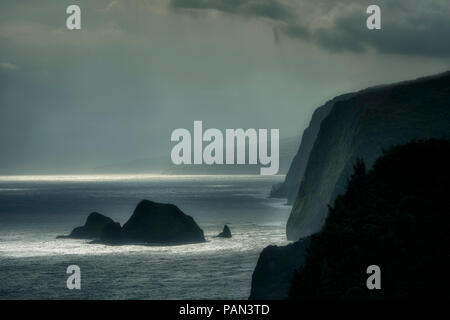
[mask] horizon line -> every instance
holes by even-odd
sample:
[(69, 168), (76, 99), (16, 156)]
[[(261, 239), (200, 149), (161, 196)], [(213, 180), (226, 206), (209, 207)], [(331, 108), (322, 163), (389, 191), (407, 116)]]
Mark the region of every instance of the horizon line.
[(282, 177), (286, 174), (279, 174), (267, 176), (256, 174), (180, 174), (124, 174), (111, 174), (104, 173), (100, 174), (37, 174), (19, 175), (15, 174), (9, 175), (0, 175), (0, 182), (34, 181), (110, 181), (135, 180), (162, 179), (160, 178), (169, 179), (178, 179), (200, 177), (206, 178), (219, 177), (251, 178), (255, 178), (259, 177), (263, 178), (272, 177)]

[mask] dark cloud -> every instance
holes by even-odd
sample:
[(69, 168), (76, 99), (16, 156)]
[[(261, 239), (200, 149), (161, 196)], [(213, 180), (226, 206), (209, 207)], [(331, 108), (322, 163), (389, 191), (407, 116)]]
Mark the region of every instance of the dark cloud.
[(446, 0), (430, 0), (425, 3), (420, 0), (380, 0), (376, 3), (381, 7), (382, 25), (382, 30), (367, 30), (366, 25), (367, 16), (366, 9), (369, 4), (354, 0), (342, 0), (338, 1), (326, 0), (309, 1), (303, 0), (288, 1), (276, 0), (255, 1), (251, 0), (172, 0), (171, 4), (173, 8), (195, 10), (201, 10), (210, 9), (243, 16), (261, 17), (270, 19), (277, 24), (274, 28), (274, 37), (276, 44), (280, 42), (282, 35), (291, 39), (299, 39), (313, 43), (329, 51), (340, 51), (363, 52), (372, 49), (382, 53), (413, 55), (436, 57), (450, 57), (450, 2)]
[(238, 14), (246, 16), (264, 17), (276, 20), (284, 20), (293, 18), (288, 6), (281, 3), (276, 0), (172, 0), (171, 4), (173, 8), (182, 9), (191, 9), (196, 10), (207, 9), (211, 9), (234, 14)]

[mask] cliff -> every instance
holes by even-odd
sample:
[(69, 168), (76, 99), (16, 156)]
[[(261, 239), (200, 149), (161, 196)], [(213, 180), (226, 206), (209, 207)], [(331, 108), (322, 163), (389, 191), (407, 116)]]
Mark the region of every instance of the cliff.
[(305, 169), (308, 158), (317, 134), (319, 130), (321, 121), (327, 116), (334, 102), (340, 98), (339, 97), (328, 102), (324, 105), (316, 109), (308, 127), (304, 130), (299, 148), (290, 165), (284, 182), (273, 186), (270, 196), (276, 198), (288, 198), (288, 203), (291, 204), (295, 198)]
[[(309, 252), (305, 264), (298, 264), (298, 271), (294, 277), (290, 293), (291, 299), (321, 299), (325, 300), (348, 299), (420, 299), (427, 298), (438, 299), (449, 299), (450, 274), (449, 235), (450, 223), (448, 193), (450, 182), (450, 140), (430, 140), (425, 142), (416, 141), (389, 149), (373, 164), (373, 169), (366, 173), (364, 162), (358, 161), (354, 167), (354, 172), (343, 195), (338, 196), (321, 231), (311, 237)], [(380, 290), (369, 290), (366, 283), (371, 273), (366, 270), (371, 264), (380, 267)]]
[(384, 149), (392, 145), (406, 143), (413, 139), (442, 138), (450, 138), (450, 72), (434, 76), (392, 85), (368, 89), (333, 104), (330, 112), (321, 122), (320, 128), (308, 159), (303, 177), (299, 179), (297, 171), (297, 183), (301, 183), (287, 225), (287, 236), (289, 240), (295, 240), (312, 234), (320, 230), (327, 216), (327, 205), (333, 202), (337, 195), (344, 191), (353, 166), (357, 158), (363, 158), (369, 168)]
[(252, 276), (251, 294), (248, 300), (282, 300), (288, 297), (289, 291), (294, 275), (294, 271), (305, 263), (307, 254), (307, 249), (310, 242), (308, 238), (285, 246), (269, 246), (264, 248), (259, 258), (255, 269)]
[(308, 161), (323, 120), (329, 115), (335, 103), (349, 99), (359, 94), (380, 88), (383, 86), (376, 86), (359, 91), (340, 95), (330, 100), (323, 105), (317, 108), (314, 112), (308, 127), (303, 132), (300, 145), (297, 152), (290, 165), (284, 182), (273, 186), (270, 196), (274, 198), (287, 198), (287, 204), (293, 204), (298, 193), (299, 187), (303, 178)]

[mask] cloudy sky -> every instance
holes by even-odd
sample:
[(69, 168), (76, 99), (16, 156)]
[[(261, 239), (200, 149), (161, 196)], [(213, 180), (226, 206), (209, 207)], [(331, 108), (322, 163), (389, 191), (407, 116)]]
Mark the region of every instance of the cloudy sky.
[[(192, 130), (193, 120), (203, 120), (204, 127), (229, 128), (279, 128), (281, 138), (299, 135), (307, 124), (314, 109), (335, 95), (379, 84), (408, 79), (450, 70), (450, 2), (446, 0), (385, 0), (365, 2), (358, 0), (124, 0), (69, 1), (63, 0), (38, 0), (34, 1), (0, 0), (0, 174), (41, 173), (72, 173), (87, 172), (98, 166), (168, 154), (172, 146), (170, 135), (174, 129), (182, 127)], [(382, 29), (371, 31), (366, 28), (366, 7), (371, 4), (380, 5), (382, 12)], [(66, 7), (77, 3), (81, 8), (82, 29), (77, 31), (66, 30)]]

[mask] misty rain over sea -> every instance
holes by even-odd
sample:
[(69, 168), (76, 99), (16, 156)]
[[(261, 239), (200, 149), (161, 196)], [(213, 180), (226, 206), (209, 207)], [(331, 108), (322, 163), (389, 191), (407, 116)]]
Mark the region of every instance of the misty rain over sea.
[[(171, 299), (245, 299), (249, 297), (252, 273), (261, 250), (269, 244), (283, 245), (287, 243), (285, 236), (285, 224), (291, 208), (282, 199), (269, 199), (268, 195), (272, 185), (283, 180), (284, 176), (204, 176), (105, 175), (101, 176), (32, 176), (0, 177), (0, 299)], [(56, 239), (57, 235), (69, 233), (75, 226), (83, 225), (90, 212), (97, 211), (123, 224), (128, 219), (138, 202), (143, 199), (174, 204), (193, 218), (205, 232), (206, 243), (175, 246), (150, 246), (136, 245), (108, 246), (101, 244), (90, 244), (88, 240)], [(73, 263), (81, 267), (81, 290), (67, 290), (66, 285), (66, 268)], [(228, 224), (233, 235), (231, 239), (214, 238), (222, 229), (224, 224)]]

